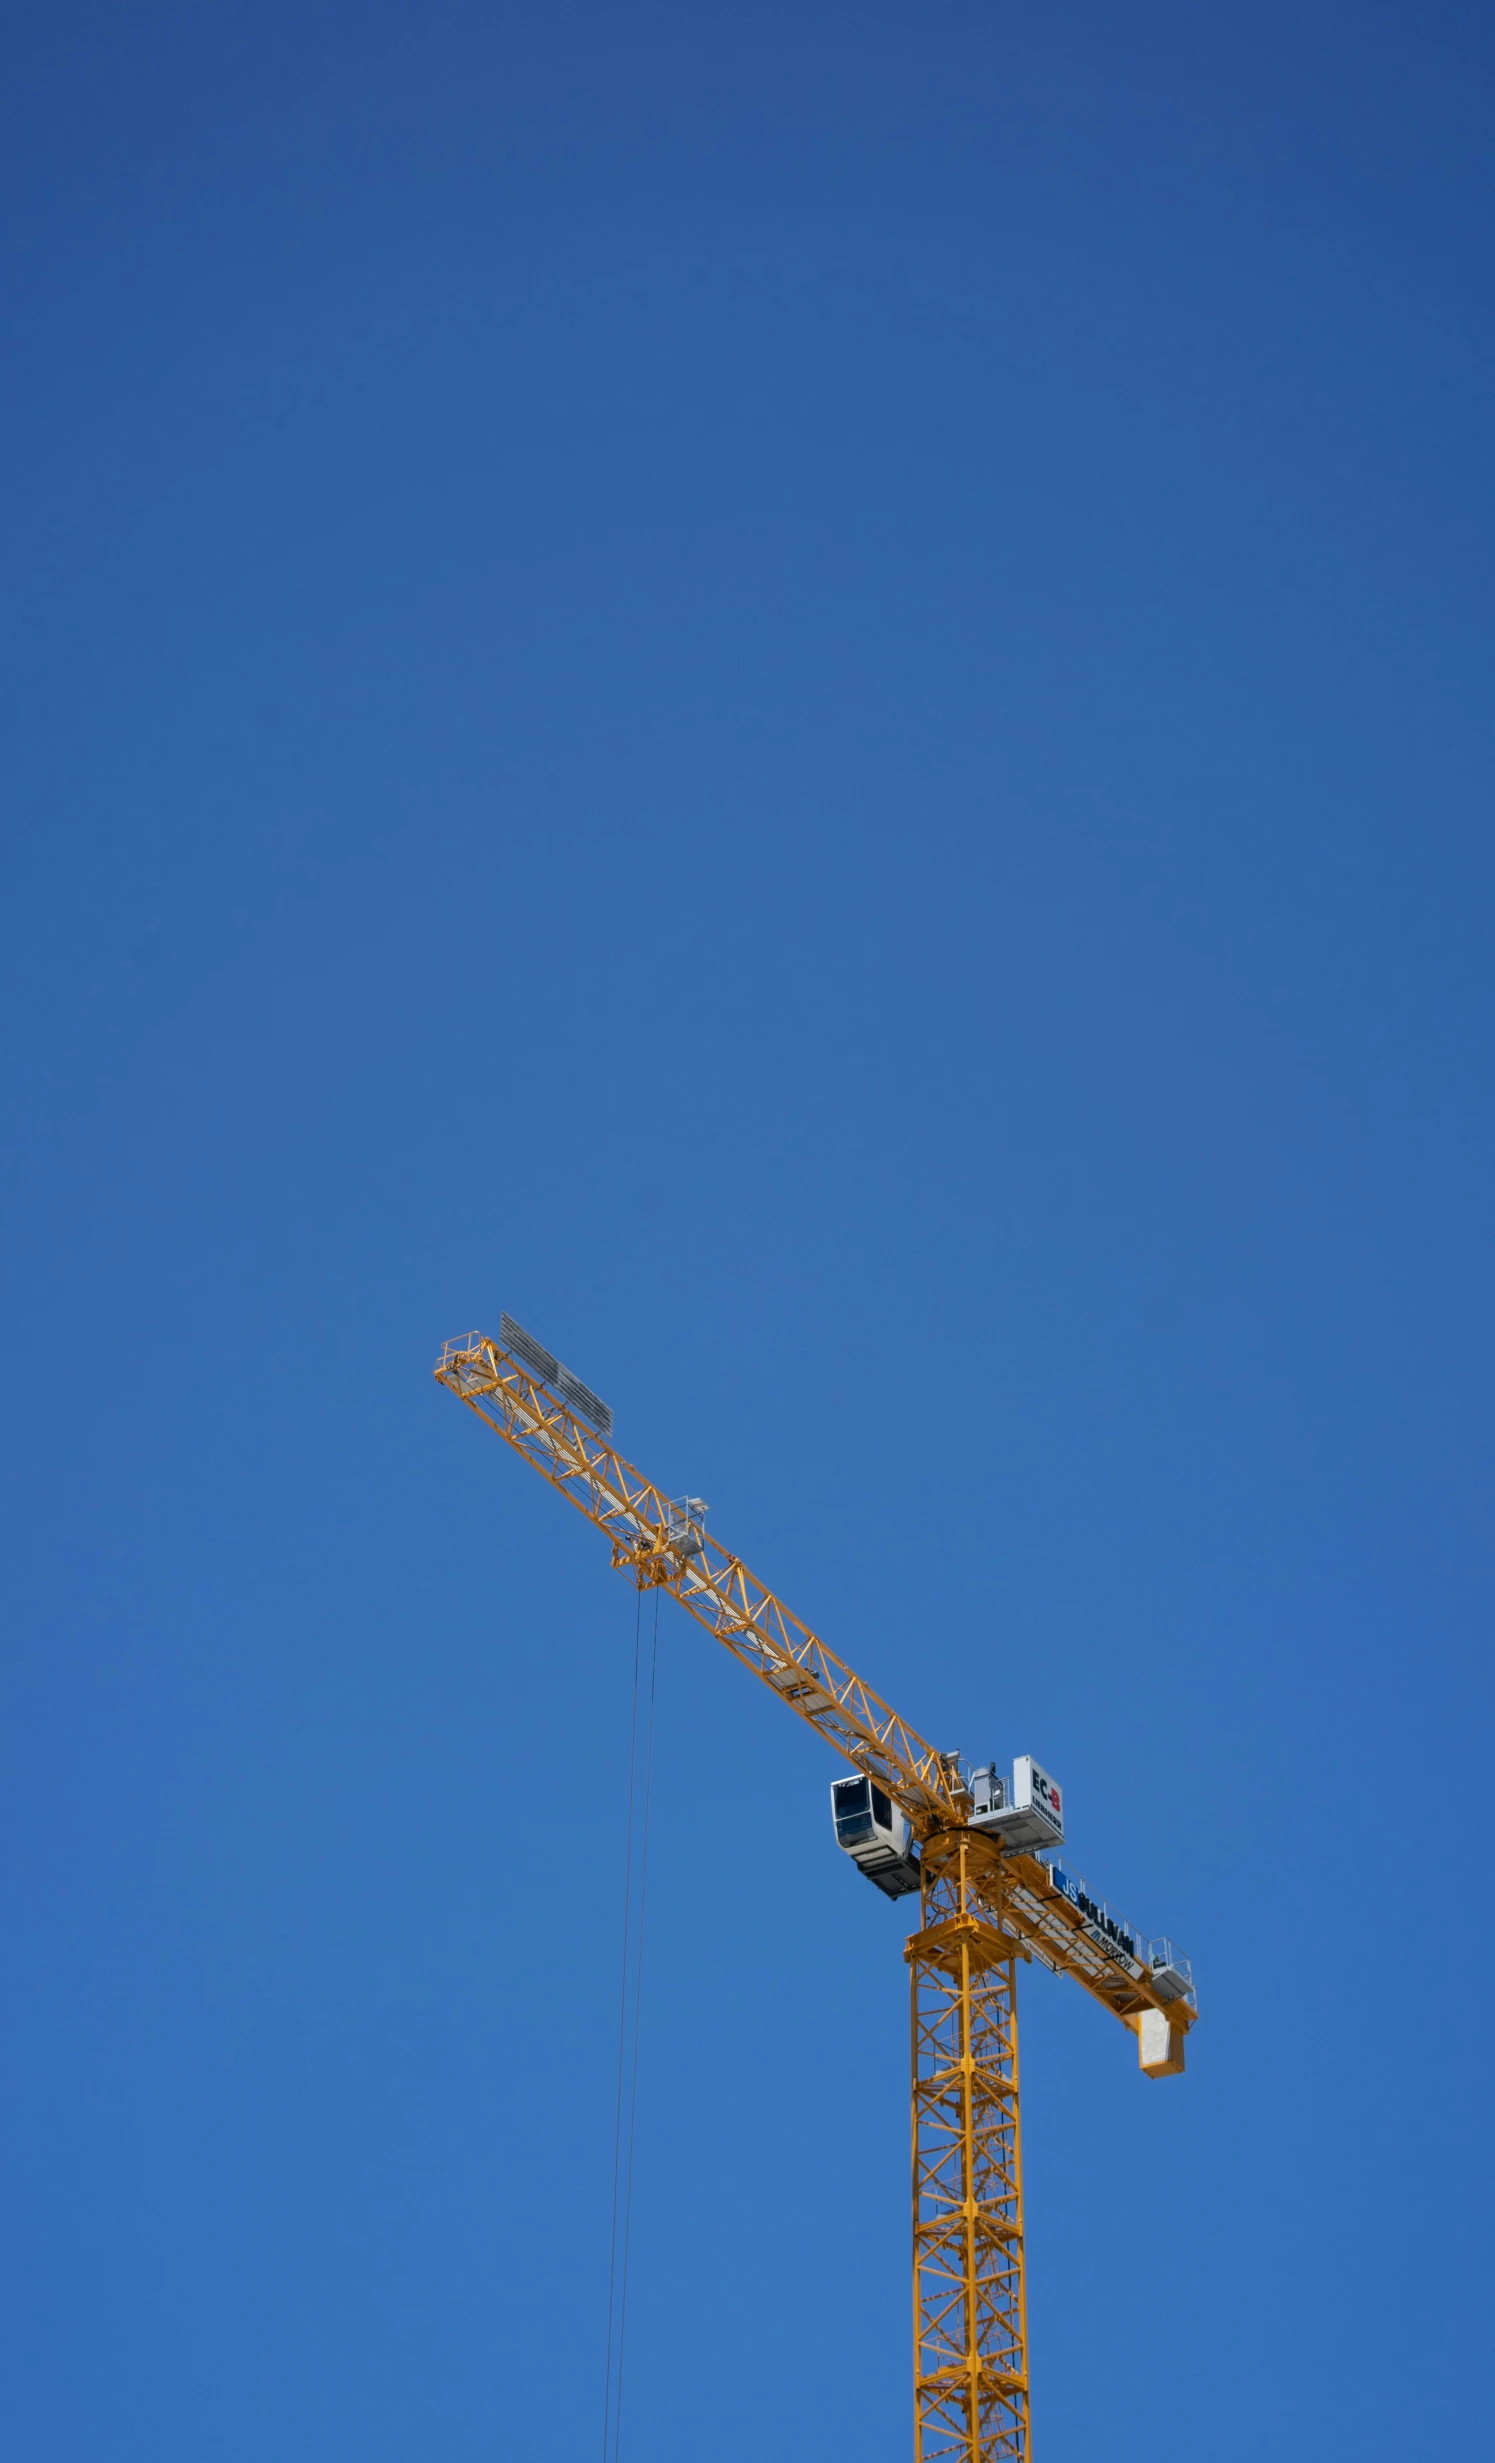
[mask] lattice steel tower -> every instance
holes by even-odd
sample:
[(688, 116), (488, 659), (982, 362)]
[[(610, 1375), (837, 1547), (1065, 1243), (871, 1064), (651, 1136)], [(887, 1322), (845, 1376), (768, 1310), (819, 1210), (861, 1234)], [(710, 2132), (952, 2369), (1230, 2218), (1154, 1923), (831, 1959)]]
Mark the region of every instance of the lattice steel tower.
[(1020, 1942), (1001, 1925), (1001, 1849), (972, 1830), (937, 1831), (923, 1845), (922, 1926), (907, 1944), (912, 2008), (913, 2226), (916, 2453), (920, 2463), (1028, 2457), (1027, 2331), (1015, 1975)]

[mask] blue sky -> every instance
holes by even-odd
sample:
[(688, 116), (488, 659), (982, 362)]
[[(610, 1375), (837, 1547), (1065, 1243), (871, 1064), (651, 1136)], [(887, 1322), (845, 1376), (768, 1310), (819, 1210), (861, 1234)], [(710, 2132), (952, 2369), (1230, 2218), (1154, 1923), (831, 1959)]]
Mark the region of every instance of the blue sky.
[[(6, 1181), (3, 2162), (6, 2452), (20, 2463), (562, 2463), (598, 2452), (632, 1603), (596, 1536), (430, 1382), (442, 1338), (512, 1310), (611, 1401), (623, 1450), (712, 1525), (922, 1730), (977, 1759), (1033, 1751), (1066, 1785), (1075, 1866), (1135, 1921), (1194, 1954), (1204, 2014), (1183, 2081), (1143, 2083), (1129, 2037), (1048, 1976), (1021, 1990), (1038, 2463), (1138, 2462), (1178, 2435), (1214, 2463), (1280, 2450), (1411, 2463), (1478, 2447), (1489, 2386), (1490, 1147), (1491, 27), (1476, 8), (974, 6), (68, 7), (10, 14), (3, 81)], [(905, 1925), (833, 1849), (825, 1749), (670, 1607), (664, 1613), (624, 2463), (909, 2453)]]

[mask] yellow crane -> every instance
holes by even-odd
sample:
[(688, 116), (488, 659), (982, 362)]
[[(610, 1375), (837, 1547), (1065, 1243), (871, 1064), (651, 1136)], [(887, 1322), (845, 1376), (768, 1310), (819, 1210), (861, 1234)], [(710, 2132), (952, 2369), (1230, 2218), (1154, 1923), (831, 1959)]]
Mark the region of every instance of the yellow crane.
[(915, 2463), (1031, 2463), (1015, 1974), (1022, 1959), (1070, 1977), (1136, 2034), (1141, 2071), (1152, 2078), (1179, 2074), (1197, 2007), (1189, 1964), (1168, 1940), (1145, 1940), (1057, 1860), (1063, 1837), (1063, 1794), (1034, 1761), (1019, 1759), (1010, 1786), (992, 1764), (973, 1771), (920, 1736), (741, 1562), (707, 1533), (702, 1500), (667, 1498), (612, 1447), (612, 1413), (581, 1381), (505, 1314), (498, 1342), (477, 1332), (445, 1344), (433, 1373), (609, 1538), (612, 1563), (642, 1589), (661, 1586), (854, 1768), (831, 1788), (837, 1840), (887, 1896), (921, 1895), (921, 1921), (904, 1948), (911, 1976)]

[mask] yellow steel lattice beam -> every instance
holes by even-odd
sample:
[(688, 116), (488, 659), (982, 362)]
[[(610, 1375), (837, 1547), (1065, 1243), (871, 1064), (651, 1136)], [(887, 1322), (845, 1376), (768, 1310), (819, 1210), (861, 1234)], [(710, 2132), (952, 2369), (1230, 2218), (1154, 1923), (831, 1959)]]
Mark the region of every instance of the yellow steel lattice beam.
[(500, 1344), (477, 1333), (445, 1346), (434, 1375), (512, 1445), (612, 1541), (613, 1563), (637, 1580), (666, 1587), (697, 1620), (851, 1761), (879, 1780), (905, 1807), (919, 1828), (959, 1817), (944, 1756), (911, 1728), (742, 1563), (696, 1525), (682, 1525), (669, 1500)]
[[(695, 1523), (684, 1523), (672, 1502), (502, 1344), (476, 1332), (445, 1344), (433, 1374), (610, 1539), (613, 1564), (641, 1584), (662, 1586), (784, 1702), (854, 1764), (879, 1781), (905, 1810), (918, 1837), (963, 1822), (971, 1809), (954, 1762), (917, 1733), (736, 1557)], [(1021, 1944), (1021, 1953), (1065, 1974), (1135, 2031), (1146, 2012), (1165, 2013), (1177, 2058), (1196, 2011), (1153, 1990), (1148, 1970), (1133, 1978), (1088, 1935), (1082, 1917), (1035, 1855), (1009, 1854), (1002, 1859), (1005, 1925)]]

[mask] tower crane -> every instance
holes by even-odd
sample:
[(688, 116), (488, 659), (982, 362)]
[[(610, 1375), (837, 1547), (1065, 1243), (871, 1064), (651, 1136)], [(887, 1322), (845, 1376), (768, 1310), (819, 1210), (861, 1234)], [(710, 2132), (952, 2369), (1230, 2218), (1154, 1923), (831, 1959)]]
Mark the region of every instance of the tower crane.
[(919, 1894), (921, 1920), (904, 1948), (911, 1980), (915, 2463), (1031, 2463), (1016, 1991), (1017, 1962), (1031, 1960), (1071, 1979), (1135, 2033), (1141, 2072), (1153, 2078), (1179, 2074), (1197, 2005), (1189, 1963), (1168, 1939), (1145, 1939), (1063, 1864), (1063, 1791), (1030, 1756), (1018, 1759), (1009, 1782), (992, 1763), (975, 1769), (921, 1737), (707, 1529), (702, 1499), (669, 1499), (613, 1448), (611, 1410), (506, 1313), (498, 1341), (476, 1331), (444, 1345), (434, 1376), (578, 1508), (610, 1541), (612, 1565), (642, 1589), (663, 1588), (853, 1767), (830, 1788), (836, 1840), (888, 1897)]

